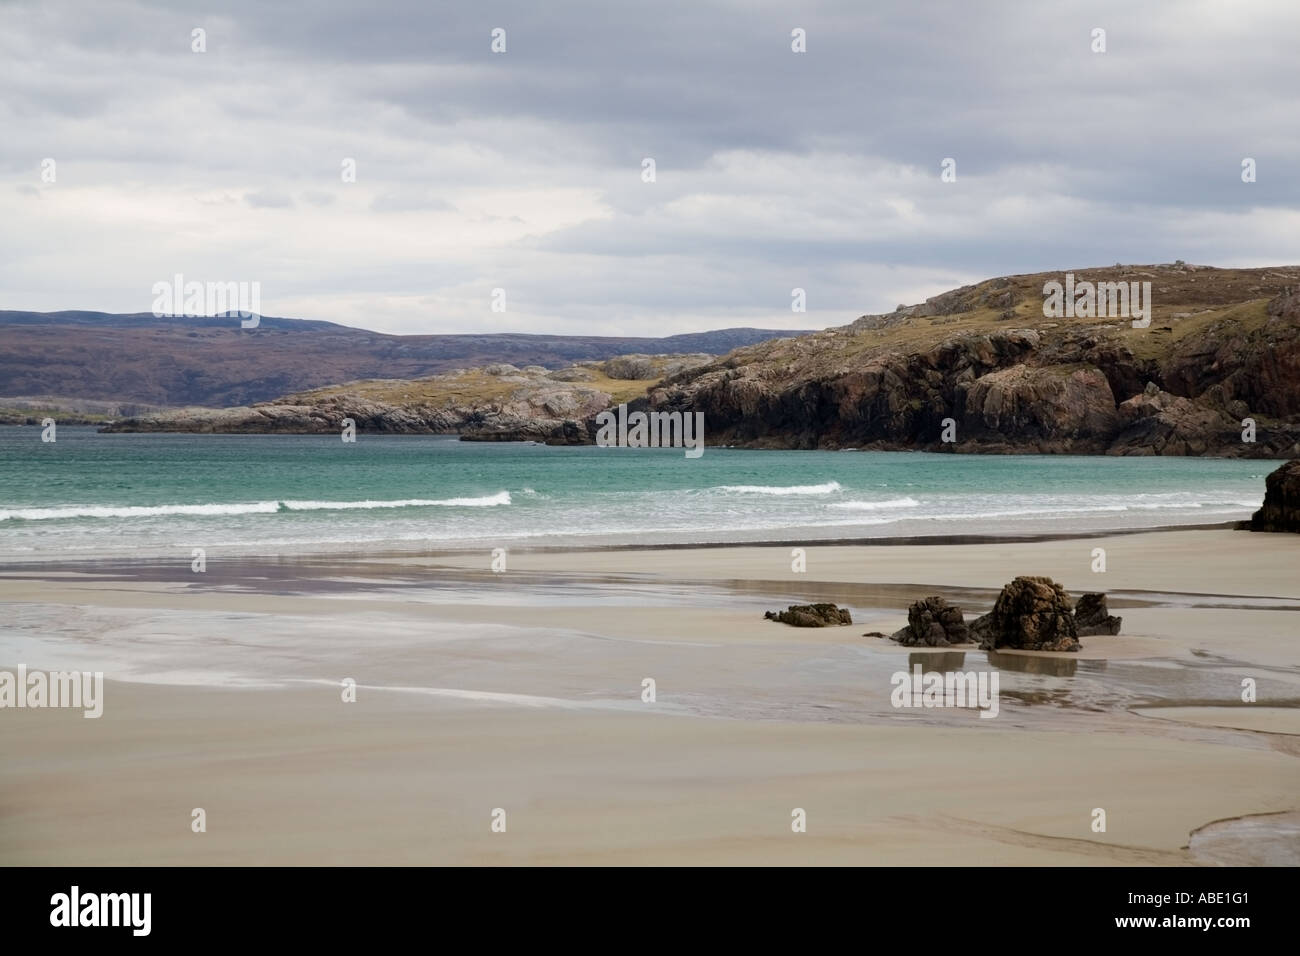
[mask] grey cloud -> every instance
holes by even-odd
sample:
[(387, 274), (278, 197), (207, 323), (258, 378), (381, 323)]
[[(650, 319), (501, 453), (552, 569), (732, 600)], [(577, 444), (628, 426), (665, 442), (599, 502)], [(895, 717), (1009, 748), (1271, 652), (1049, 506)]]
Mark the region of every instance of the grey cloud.
[[(461, 302), (458, 321), (476, 321), (476, 285), (507, 283), (565, 331), (604, 330), (614, 306), (629, 326), (680, 313), (728, 320), (777, 298), (793, 276), (841, 319), (893, 307), (905, 290), (975, 276), (1121, 261), (1173, 260), (1244, 264), (1300, 260), (1294, 225), (1300, 212), (1300, 133), (1293, 121), (1300, 8), (1287, 0), (1239, 4), (1092, 0), (907, 3), (660, 0), (653, 4), (393, 1), (379, 9), (345, 0), (234, 0), (221, 4), (148, 0), (48, 3), (0, 3), (0, 182), (0, 218), (22, 217), (23, 240), (0, 270), (6, 289), (28, 306), (135, 309), (134, 291), (151, 278), (123, 262), (93, 281), (94, 251), (54, 203), (30, 203), (34, 165), (43, 155), (60, 158), (60, 190), (79, 190), (120, 244), (165, 273), (172, 251), (165, 233), (124, 211), (153, 201), (173, 215), (192, 216), (187, 249), (227, 274), (245, 274), (251, 249), (295, 298), (315, 297), (318, 318), (349, 295)], [(69, 302), (67, 284), (38, 271), (51, 249), (85, 258), (87, 301)], [(400, 304), (383, 321), (412, 330), (443, 319)], [(333, 244), (320, 219), (332, 219), (367, 239)], [(339, 161), (356, 157), (359, 182), (341, 189)], [(719, 160), (750, 153), (768, 165), (754, 172)], [(958, 182), (939, 186), (939, 161), (957, 159)], [(189, 30), (207, 29), (208, 53), (190, 53)], [(490, 29), (507, 29), (508, 53), (489, 52)], [(639, 182), (640, 160), (655, 157), (659, 182)], [(808, 53), (790, 52), (790, 29), (807, 29)], [(1108, 30), (1108, 52), (1089, 51), (1091, 28)], [(1257, 159), (1258, 182), (1241, 183), (1240, 161)]]

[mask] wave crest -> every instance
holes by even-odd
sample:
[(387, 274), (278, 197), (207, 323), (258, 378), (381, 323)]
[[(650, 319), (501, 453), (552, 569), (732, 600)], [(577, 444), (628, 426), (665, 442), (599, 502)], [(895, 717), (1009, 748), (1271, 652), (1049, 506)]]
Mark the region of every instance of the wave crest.
[(832, 503), (827, 507), (849, 510), (877, 510), (918, 507), (921, 503), (912, 497), (899, 498), (877, 501), (853, 501)]
[(837, 481), (831, 481), (823, 484), (791, 486), (737, 485), (720, 486), (716, 490), (733, 493), (785, 496), (794, 495), (821, 495), (832, 494), (843, 489)]
[(56, 520), (76, 518), (143, 518), (165, 516), (225, 516), (306, 511), (390, 509), (413, 507), (489, 507), (511, 504), (510, 492), (504, 490), (493, 495), (439, 499), (408, 499), (388, 501), (323, 501), (301, 500), (271, 501), (222, 504), (182, 504), (151, 506), (119, 506), (73, 505), (43, 508), (20, 508), (0, 510), (0, 520)]

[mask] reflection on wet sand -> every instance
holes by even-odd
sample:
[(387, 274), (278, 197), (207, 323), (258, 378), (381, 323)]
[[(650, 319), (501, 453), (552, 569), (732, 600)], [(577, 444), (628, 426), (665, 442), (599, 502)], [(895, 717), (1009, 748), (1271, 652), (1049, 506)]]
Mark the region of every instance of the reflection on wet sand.
[(994, 651), (990, 650), (987, 655), (990, 664), (1000, 669), (1023, 673), (1057, 677), (1075, 677), (1079, 662), (1075, 657), (1052, 657)]
[(909, 654), (908, 663), (909, 671), (918, 666), (924, 671), (937, 671), (944, 672), (957, 671), (963, 668), (966, 654), (962, 652), (914, 652)]

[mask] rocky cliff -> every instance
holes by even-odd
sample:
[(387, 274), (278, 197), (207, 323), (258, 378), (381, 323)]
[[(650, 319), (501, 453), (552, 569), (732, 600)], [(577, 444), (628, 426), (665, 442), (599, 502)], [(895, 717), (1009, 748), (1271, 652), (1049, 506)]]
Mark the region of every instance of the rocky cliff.
[(1060, 274), (1007, 277), (960, 289), (885, 316), (865, 316), (849, 326), (735, 350), (718, 360), (669, 378), (649, 391), (651, 409), (704, 412), (708, 443), (781, 448), (925, 449), (934, 451), (1279, 457), (1300, 455), (1300, 293), (1300, 269), (1222, 270), (1180, 265), (1081, 270), (1091, 281), (1150, 281), (1155, 315), (1149, 326), (1135, 329), (1127, 316), (1044, 320), (1042, 285)]

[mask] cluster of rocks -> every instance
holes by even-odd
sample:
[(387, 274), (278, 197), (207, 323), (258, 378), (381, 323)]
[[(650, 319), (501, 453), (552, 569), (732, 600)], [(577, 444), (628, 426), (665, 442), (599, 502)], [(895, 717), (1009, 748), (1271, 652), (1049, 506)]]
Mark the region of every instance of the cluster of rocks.
[(785, 611), (769, 611), (765, 613), (764, 618), (797, 627), (818, 627), (848, 625), (853, 623), (848, 608), (839, 608), (835, 603), (818, 603), (805, 605), (792, 605)]
[(1122, 619), (1108, 613), (1105, 595), (1100, 593), (1084, 593), (1075, 607), (1061, 585), (1046, 577), (1019, 576), (1002, 589), (992, 611), (966, 624), (962, 609), (935, 595), (915, 602), (909, 608), (907, 626), (888, 636), (905, 646), (945, 647), (958, 644), (977, 643), (983, 649), (1015, 649), (1053, 651), (1078, 651), (1080, 636), (1119, 633)]

